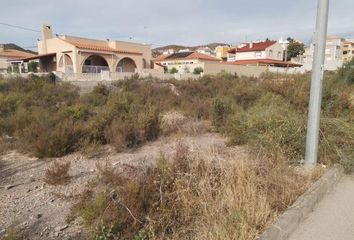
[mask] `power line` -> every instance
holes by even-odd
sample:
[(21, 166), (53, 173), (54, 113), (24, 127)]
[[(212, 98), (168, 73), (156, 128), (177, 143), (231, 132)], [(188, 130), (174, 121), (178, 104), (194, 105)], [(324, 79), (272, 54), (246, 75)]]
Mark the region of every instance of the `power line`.
[(38, 33), (40, 33), (42, 32), (34, 29), (33, 29), (21, 26), (19, 26), (11, 24), (0, 22), (0, 25), (2, 25), (14, 28), (23, 30), (30, 31)]

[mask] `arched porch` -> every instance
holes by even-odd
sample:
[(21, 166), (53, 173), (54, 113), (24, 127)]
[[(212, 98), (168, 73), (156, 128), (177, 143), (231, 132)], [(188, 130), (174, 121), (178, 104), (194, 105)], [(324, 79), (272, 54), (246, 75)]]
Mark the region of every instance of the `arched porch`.
[(82, 72), (85, 73), (99, 73), (102, 71), (110, 71), (108, 62), (107, 62), (105, 58), (99, 55), (89, 55), (91, 56), (87, 57), (83, 64), (82, 68)]
[(118, 63), (116, 68), (116, 72), (127, 72), (134, 73), (137, 68), (137, 66), (134, 60), (128, 57), (123, 57)]

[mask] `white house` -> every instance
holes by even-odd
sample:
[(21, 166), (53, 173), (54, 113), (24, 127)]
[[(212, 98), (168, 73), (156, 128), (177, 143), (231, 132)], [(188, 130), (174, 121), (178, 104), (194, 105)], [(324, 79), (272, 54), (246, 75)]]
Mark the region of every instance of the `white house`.
[(235, 48), (231, 49), (228, 53), (228, 59), (227, 61), (231, 62), (248, 60), (263, 59), (267, 59), (274, 60), (283, 61), (284, 55), (284, 51), (282, 46), (279, 42), (275, 41), (264, 41), (262, 42), (254, 42), (242, 44)]
[(203, 63), (208, 62), (214, 62), (218, 63), (222, 60), (217, 58), (216, 57), (196, 52), (179, 52), (174, 54), (166, 55), (161, 55), (153, 60), (155, 64), (158, 64), (162, 66), (169, 72), (173, 69), (175, 69), (181, 74), (189, 73), (193, 73), (194, 69), (197, 68), (202, 68), (204, 71), (203, 67)]

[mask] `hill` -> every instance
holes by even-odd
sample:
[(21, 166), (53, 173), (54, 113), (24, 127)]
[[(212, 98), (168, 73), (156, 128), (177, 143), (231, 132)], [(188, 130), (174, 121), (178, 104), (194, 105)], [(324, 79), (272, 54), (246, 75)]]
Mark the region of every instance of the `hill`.
[(221, 43), (210, 43), (206, 45), (191, 46), (177, 45), (168, 45), (161, 47), (153, 49), (153, 56), (157, 56), (161, 54), (165, 51), (169, 49), (173, 49), (174, 51), (178, 51), (184, 49), (189, 49), (192, 51), (194, 51), (201, 47), (208, 47), (211, 49), (215, 49), (217, 46), (222, 45), (227, 45), (229, 44)]
[(2, 44), (4, 45), (4, 49), (12, 49), (20, 51), (27, 52), (32, 54), (36, 54), (38, 53), (30, 50), (25, 49), (21, 47), (16, 44), (12, 43), (7, 43), (9, 44)]

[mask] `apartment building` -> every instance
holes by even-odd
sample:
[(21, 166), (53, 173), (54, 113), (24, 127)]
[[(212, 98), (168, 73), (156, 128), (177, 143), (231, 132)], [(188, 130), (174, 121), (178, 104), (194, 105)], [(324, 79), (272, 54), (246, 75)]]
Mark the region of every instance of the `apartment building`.
[[(334, 71), (341, 67), (344, 61), (344, 47), (346, 40), (343, 38), (335, 36), (329, 36), (326, 41), (325, 58), (325, 60), (324, 69), (328, 71)], [(292, 59), (292, 62), (296, 62), (302, 64), (303, 66), (302, 68), (307, 71), (311, 71), (312, 69), (313, 58), (314, 52), (314, 46), (312, 43), (309, 47), (305, 48), (305, 52), (304, 54)], [(348, 52), (349, 50), (350, 46), (348, 46)], [(349, 53), (345, 54), (349, 56)]]
[(346, 62), (352, 60), (352, 59), (354, 55), (354, 40), (346, 40), (344, 41), (343, 50), (343, 61)]

